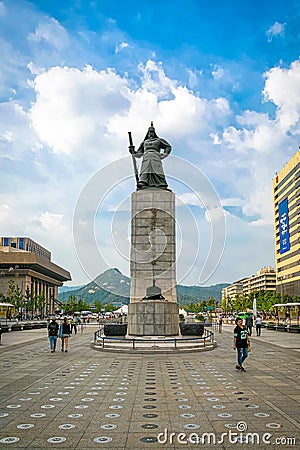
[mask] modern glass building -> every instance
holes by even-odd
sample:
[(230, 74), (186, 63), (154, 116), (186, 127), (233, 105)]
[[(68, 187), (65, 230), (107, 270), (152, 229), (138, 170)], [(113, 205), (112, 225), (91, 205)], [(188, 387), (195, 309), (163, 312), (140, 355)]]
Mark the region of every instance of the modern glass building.
[(291, 159), (275, 177), (272, 181), (273, 188), (274, 210), (275, 257), (276, 261), (276, 271), (277, 275), (276, 286), (276, 291), (282, 295), (300, 296), (300, 150), (295, 154)]

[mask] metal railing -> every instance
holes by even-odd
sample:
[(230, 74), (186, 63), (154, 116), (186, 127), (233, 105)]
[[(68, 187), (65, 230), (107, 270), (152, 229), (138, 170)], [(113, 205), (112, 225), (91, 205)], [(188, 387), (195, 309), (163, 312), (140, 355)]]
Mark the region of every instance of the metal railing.
[(125, 337), (109, 337), (102, 334), (104, 327), (94, 332), (94, 345), (99, 344), (103, 348), (110, 344), (115, 344), (119, 343), (128, 345), (126, 346), (134, 350), (138, 348), (145, 347), (145, 344), (152, 344), (152, 348), (159, 348), (161, 349), (166, 348), (170, 348), (179, 349), (183, 343), (190, 344), (198, 344), (202, 347), (206, 347), (209, 345), (214, 345), (214, 332), (204, 329), (204, 336), (198, 337), (183, 337), (149, 338)]

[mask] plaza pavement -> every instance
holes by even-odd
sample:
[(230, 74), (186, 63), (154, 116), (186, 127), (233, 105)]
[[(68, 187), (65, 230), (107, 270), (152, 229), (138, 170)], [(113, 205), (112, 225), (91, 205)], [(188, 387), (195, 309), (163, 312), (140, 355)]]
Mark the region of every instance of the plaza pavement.
[[(236, 355), (232, 348), (232, 326), (225, 325), (221, 334), (216, 331), (217, 349), (208, 352), (163, 354), (139, 354), (107, 353), (94, 350), (90, 346), (96, 326), (88, 325), (83, 332), (71, 337), (69, 353), (61, 353), (59, 345), (56, 353), (50, 354), (46, 329), (4, 333), (0, 350), (1, 365), (0, 410), (0, 448), (62, 449), (192, 449), (200, 447), (218, 449), (275, 448), (299, 448), (300, 436), (299, 430), (300, 400), (299, 378), (300, 335), (283, 333), (263, 329), (261, 337), (252, 336), (252, 351), (245, 363), (246, 373), (235, 371)], [(190, 437), (195, 443), (191, 443), (186, 440)]]

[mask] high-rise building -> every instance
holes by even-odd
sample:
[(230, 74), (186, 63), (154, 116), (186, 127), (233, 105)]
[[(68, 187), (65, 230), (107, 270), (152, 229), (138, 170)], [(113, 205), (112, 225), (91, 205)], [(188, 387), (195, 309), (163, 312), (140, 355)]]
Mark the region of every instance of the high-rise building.
[(39, 308), (38, 314), (45, 316), (54, 312), (58, 304), (58, 287), (63, 285), (64, 282), (71, 280), (70, 273), (61, 267), (55, 264), (51, 260), (51, 253), (43, 247), (27, 237), (0, 237), (0, 293), (6, 295), (9, 285), (9, 281), (13, 280), (16, 287), (20, 290), (24, 305), (24, 309), (26, 309), (26, 298), (28, 295), (36, 297), (41, 295), (44, 300)]
[(266, 291), (276, 291), (276, 274), (274, 268), (270, 266), (260, 269), (256, 274), (243, 281), (243, 294), (247, 296), (251, 293), (263, 290)]
[(235, 300), (234, 299), (238, 296), (244, 295), (246, 298), (251, 293), (263, 290), (266, 291), (276, 291), (276, 274), (274, 268), (270, 266), (260, 269), (256, 274), (248, 278), (244, 278), (240, 280), (236, 281), (232, 284), (222, 289), (222, 302), (226, 302), (231, 299)]
[(236, 297), (242, 295), (243, 291), (243, 282), (248, 279), (245, 278), (244, 279), (238, 280), (233, 283), (230, 285), (222, 289), (222, 306), (223, 304), (225, 309), (227, 312), (228, 304), (231, 300), (235, 300)]
[(295, 154), (291, 159), (275, 177), (272, 181), (273, 189), (274, 211), (275, 254), (277, 279), (276, 288), (277, 292), (283, 295), (300, 296), (300, 150)]

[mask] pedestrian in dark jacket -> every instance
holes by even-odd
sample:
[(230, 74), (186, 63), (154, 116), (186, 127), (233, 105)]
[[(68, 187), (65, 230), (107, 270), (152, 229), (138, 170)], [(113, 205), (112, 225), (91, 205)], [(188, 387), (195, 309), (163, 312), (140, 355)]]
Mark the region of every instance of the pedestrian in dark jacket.
[(54, 353), (56, 349), (57, 338), (58, 336), (59, 326), (57, 322), (55, 317), (54, 316), (48, 326), (48, 334), (50, 343), (50, 347), (51, 353)]
[(252, 314), (248, 314), (248, 315), (245, 320), (245, 325), (249, 335), (250, 336), (252, 335), (253, 319), (251, 315)]

